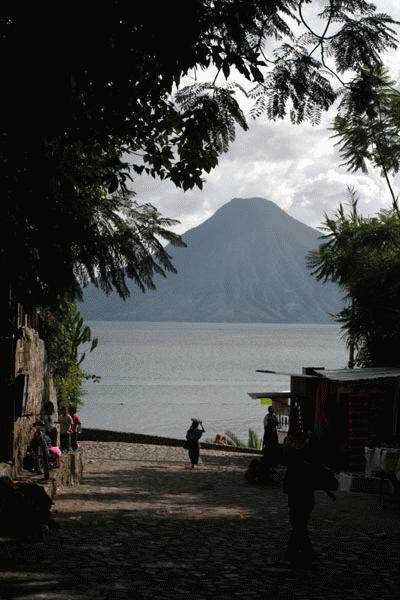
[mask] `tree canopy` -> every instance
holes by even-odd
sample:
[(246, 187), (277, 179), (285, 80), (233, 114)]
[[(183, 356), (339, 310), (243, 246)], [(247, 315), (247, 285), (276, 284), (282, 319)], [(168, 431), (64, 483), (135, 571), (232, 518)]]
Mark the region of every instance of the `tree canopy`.
[[(338, 95), (333, 82), (356, 76), (364, 69), (373, 69), (381, 64), (380, 53), (395, 46), (394, 21), (364, 0), (327, 0), (320, 11), (321, 33), (309, 26), (306, 11), (322, 3), (311, 0), (201, 0), (161, 3), (150, 0), (134, 8), (118, 0), (98, 7), (88, 15), (58, 6), (55, 15), (16, 15), (0, 17), (0, 48), (3, 56), (2, 89), (3, 108), (0, 141), (0, 187), (3, 199), (0, 257), (1, 271), (16, 300), (31, 305), (57, 305), (66, 294), (76, 298), (83, 283), (90, 281), (127, 296), (126, 276), (134, 278), (143, 289), (152, 285), (152, 275), (174, 269), (160, 241), (160, 237), (177, 244), (180, 240), (167, 229), (173, 223), (159, 215), (154, 208), (130, 204), (129, 179), (145, 172), (171, 181), (184, 189), (202, 185), (202, 175), (216, 166), (219, 156), (234, 138), (236, 125), (247, 128), (237, 97), (238, 87), (226, 81), (233, 69), (252, 85), (257, 116), (265, 111), (269, 119), (284, 118), (288, 113), (294, 123), (307, 119), (317, 123), (320, 111), (328, 108)], [(209, 84), (182, 85), (199, 71), (214, 66), (218, 75)], [(298, 36), (295, 32), (296, 23), (303, 23), (307, 33)], [(267, 40), (274, 53), (268, 57), (264, 45)]]
[(335, 282), (345, 291), (346, 305), (334, 318), (342, 324), (348, 346), (353, 346), (356, 351), (356, 365), (365, 367), (400, 366), (400, 354), (398, 350), (400, 343), (400, 215), (396, 206), (389, 210), (383, 210), (376, 217), (368, 218), (362, 216), (358, 213), (357, 206), (358, 197), (354, 190), (350, 190), (350, 209), (347, 214), (342, 204), (332, 219), (326, 216), (324, 228), (326, 232), (318, 249), (311, 251), (308, 256), (308, 265), (318, 280)]
[(344, 92), (338, 110), (333, 126), (335, 137), (339, 138), (340, 153), (344, 159), (344, 164), (349, 170), (354, 172), (360, 170), (366, 173), (368, 163), (380, 170), (387, 183), (391, 196), (392, 202), (397, 202), (390, 179), (390, 175), (398, 173), (400, 165), (400, 93), (386, 71), (381, 65), (371, 70), (362, 70)]
[(400, 282), (400, 211), (390, 177), (400, 170), (400, 93), (382, 65), (371, 69), (361, 70), (344, 91), (333, 126), (345, 167), (349, 170), (367, 172), (368, 166), (379, 169), (387, 184), (392, 202), (391, 210), (383, 210), (374, 218), (364, 218), (357, 211), (358, 195), (350, 188), (351, 206), (348, 215), (341, 204), (333, 218), (325, 217), (325, 228), (327, 232), (320, 247), (308, 255), (308, 263), (313, 273), (319, 280), (336, 282), (345, 292), (346, 305), (334, 318), (342, 324), (348, 346), (356, 351), (355, 362), (360, 366), (400, 366), (400, 356), (397, 349), (400, 341)]
[(81, 369), (81, 364), (85, 357), (85, 353), (80, 354), (79, 349), (82, 344), (86, 344), (87, 351), (92, 352), (96, 347), (98, 342), (97, 338), (93, 338), (90, 328), (83, 321), (74, 302), (63, 300), (56, 310), (41, 309), (41, 336), (46, 344), (47, 359), (50, 365), (56, 389), (58, 406), (79, 405), (85, 392), (82, 388), (82, 383), (88, 379), (96, 382), (100, 379), (94, 374), (90, 374)]

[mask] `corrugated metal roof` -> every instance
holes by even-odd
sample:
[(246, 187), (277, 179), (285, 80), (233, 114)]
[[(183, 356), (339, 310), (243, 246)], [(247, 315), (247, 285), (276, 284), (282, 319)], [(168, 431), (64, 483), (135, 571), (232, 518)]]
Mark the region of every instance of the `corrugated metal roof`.
[(352, 369), (346, 368), (348, 369), (327, 370), (321, 369), (315, 369), (315, 373), (325, 379), (342, 382), (363, 381), (367, 381), (385, 379), (392, 379), (400, 377), (400, 368), (368, 368)]
[(331, 370), (327, 370), (320, 368), (315, 368), (313, 371), (314, 374), (309, 374), (285, 372), (266, 370), (257, 370), (257, 372), (280, 375), (284, 375), (292, 377), (304, 378), (317, 380), (326, 379), (332, 381), (346, 382), (359, 381), (357, 382), (375, 380), (400, 378), (400, 368), (364, 368), (348, 369), (350, 368)]

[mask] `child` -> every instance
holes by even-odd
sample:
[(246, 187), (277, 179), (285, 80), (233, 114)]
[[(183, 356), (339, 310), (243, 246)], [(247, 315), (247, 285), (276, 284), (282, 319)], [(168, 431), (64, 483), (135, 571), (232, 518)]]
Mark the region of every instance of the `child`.
[(53, 402), (49, 401), (44, 403), (43, 409), (42, 420), (44, 424), (45, 431), (45, 435), (49, 437), (51, 441), (51, 446), (57, 446), (57, 429), (55, 425), (55, 410)]
[(49, 461), (50, 465), (54, 468), (60, 468), (60, 460), (61, 452), (60, 448), (57, 447), (59, 446), (53, 446), (49, 448), (48, 449), (48, 453)]
[(71, 446), (72, 450), (76, 450), (78, 448), (77, 437), (81, 430), (81, 423), (80, 418), (76, 413), (76, 407), (70, 404), (69, 409), (69, 413), (72, 418), (73, 424), (72, 423), (71, 442)]
[(59, 417), (60, 431), (60, 446), (61, 452), (69, 452), (71, 445), (71, 437), (73, 426), (73, 420), (66, 407), (64, 405), (61, 410), (61, 416)]

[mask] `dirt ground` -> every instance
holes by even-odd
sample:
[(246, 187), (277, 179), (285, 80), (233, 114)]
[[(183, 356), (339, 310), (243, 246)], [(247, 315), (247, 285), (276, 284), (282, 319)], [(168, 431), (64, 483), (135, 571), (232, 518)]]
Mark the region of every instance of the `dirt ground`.
[(287, 501), (281, 483), (283, 472), (277, 472), (275, 485), (261, 487), (248, 485), (242, 474), (251, 459), (249, 455), (217, 451), (202, 451), (199, 469), (190, 470), (186, 451), (182, 448), (133, 444), (82, 442), (87, 461), (84, 480), (80, 486), (65, 488), (57, 496), (55, 509), (60, 528), (46, 533), (43, 538), (22, 541), (9, 548), (9, 556), (0, 575), (0, 599), (98, 600), (155, 598), (160, 599), (281, 599), (317, 600), (352, 599), (388, 600), (400, 597), (400, 502), (386, 496), (381, 503), (379, 495), (339, 492), (334, 503), (322, 492), (318, 492), (310, 529), (311, 537), (320, 556), (310, 569), (294, 569), (285, 561), (284, 552), (289, 531)]

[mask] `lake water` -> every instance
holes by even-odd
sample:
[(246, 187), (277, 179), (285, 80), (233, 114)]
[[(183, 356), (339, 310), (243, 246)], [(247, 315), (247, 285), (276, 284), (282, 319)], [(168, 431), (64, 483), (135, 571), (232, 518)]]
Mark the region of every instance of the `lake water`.
[(303, 366), (319, 366), (327, 368), (340, 368), (346, 365), (347, 353), (337, 325), (271, 324), (260, 323), (252, 324), (95, 322), (89, 323), (95, 336), (99, 338), (99, 347), (85, 359), (83, 366), (86, 371), (101, 376), (100, 383), (87, 383), (85, 387), (87, 393), (80, 411), (83, 426), (122, 431), (177, 437), (183, 437), (193, 416), (201, 417), (207, 432), (205, 437), (212, 437), (228, 428), (247, 441), (249, 427), (261, 435), (266, 408), (256, 400), (250, 399), (247, 393), (289, 390), (289, 377), (256, 373), (256, 368), (300, 373)]

